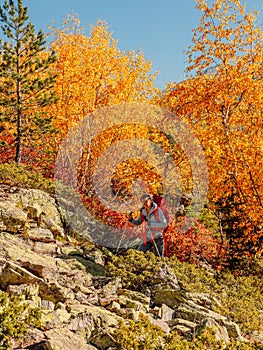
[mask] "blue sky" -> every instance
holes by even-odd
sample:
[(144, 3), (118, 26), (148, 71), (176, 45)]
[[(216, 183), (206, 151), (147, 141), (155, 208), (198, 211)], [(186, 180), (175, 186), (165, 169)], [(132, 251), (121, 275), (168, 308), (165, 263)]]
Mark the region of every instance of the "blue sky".
[[(78, 14), (87, 35), (89, 34), (90, 26), (96, 24), (98, 19), (106, 21), (113, 36), (118, 42), (118, 47), (122, 50), (140, 50), (144, 53), (145, 57), (153, 62), (153, 71), (160, 71), (156, 82), (161, 89), (169, 82), (183, 80), (187, 56), (183, 53), (191, 43), (192, 31), (199, 23), (201, 16), (201, 12), (195, 8), (196, 0), (135, 0), (131, 1), (119, 0), (23, 0), (23, 5), (28, 7), (30, 20), (35, 26), (37, 30), (41, 28), (44, 32), (48, 31), (48, 26), (55, 23), (59, 26), (66, 15), (74, 13)], [(262, 9), (261, 0), (246, 0), (250, 8)], [(0, 0), (1, 4), (4, 0)]]

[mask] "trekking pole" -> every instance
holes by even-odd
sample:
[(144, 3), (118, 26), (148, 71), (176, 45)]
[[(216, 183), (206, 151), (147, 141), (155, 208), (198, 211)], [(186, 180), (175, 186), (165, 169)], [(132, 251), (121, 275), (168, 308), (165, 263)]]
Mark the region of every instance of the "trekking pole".
[(125, 227), (124, 227), (122, 235), (119, 241), (119, 243), (117, 249), (117, 254), (119, 252), (120, 246), (122, 241), (124, 237), (124, 235), (126, 232), (127, 227), (127, 223), (126, 221)]
[(147, 224), (147, 230), (150, 231), (154, 246), (157, 253), (159, 257), (160, 259), (161, 257), (158, 247), (157, 249), (157, 247), (156, 243), (154, 239), (153, 234), (149, 226)]
[[(117, 250), (117, 254), (120, 248), (120, 246), (126, 232), (128, 223), (126, 221), (125, 226), (123, 230), (123, 232), (118, 245)], [(128, 203), (125, 203), (127, 202), (123, 200), (123, 202), (125, 205), (130, 211), (131, 213), (131, 208)]]

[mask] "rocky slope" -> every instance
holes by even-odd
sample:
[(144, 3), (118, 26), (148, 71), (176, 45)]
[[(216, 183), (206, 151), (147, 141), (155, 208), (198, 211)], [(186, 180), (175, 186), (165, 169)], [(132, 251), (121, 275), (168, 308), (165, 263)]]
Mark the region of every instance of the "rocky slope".
[(223, 315), (216, 313), (215, 306), (220, 302), (207, 294), (187, 293), (181, 290), (176, 277), (165, 264), (152, 277), (152, 284), (148, 295), (123, 288), (121, 279), (108, 277), (105, 273), (105, 257), (102, 251), (91, 244), (84, 258), (82, 246), (65, 236), (59, 211), (53, 198), (39, 190), (18, 188), (0, 185), (0, 289), (11, 294), (26, 294), (26, 302), (42, 309), (41, 325), (39, 328), (29, 329), (27, 336), (20, 341), (13, 341), (13, 349), (77, 350), (114, 349), (114, 332), (120, 320), (137, 320), (140, 313), (146, 314), (152, 324), (159, 325), (166, 334), (174, 330), (186, 337), (190, 338), (208, 326), (215, 326), (217, 338), (228, 342), (230, 337), (243, 340), (241, 332), (237, 324), (231, 322)]

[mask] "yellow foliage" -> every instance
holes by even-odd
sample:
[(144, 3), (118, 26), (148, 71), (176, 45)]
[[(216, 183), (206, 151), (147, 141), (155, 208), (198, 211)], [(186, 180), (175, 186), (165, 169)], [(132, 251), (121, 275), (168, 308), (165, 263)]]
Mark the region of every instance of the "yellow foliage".
[(263, 34), (262, 28), (256, 26), (256, 13), (246, 13), (245, 8), (239, 1), (216, 0), (210, 7), (206, 1), (198, 1), (198, 7), (203, 13), (200, 23), (193, 35), (193, 44), (189, 51), (189, 78), (176, 85), (169, 85), (159, 102), (161, 106), (168, 108), (182, 117), (194, 131), (204, 148), (209, 169), (210, 188), (209, 197), (213, 203), (221, 203), (223, 212), (228, 207), (236, 221), (233, 231), (242, 228), (244, 235), (242, 239), (247, 248), (253, 246), (253, 250), (260, 252), (260, 240), (262, 236), (263, 218), (263, 187), (262, 183), (263, 173), (262, 161), (263, 157), (262, 148), (263, 80), (262, 82)]
[(55, 69), (57, 75), (56, 91), (60, 98), (58, 102), (53, 108), (53, 112), (55, 119), (55, 125), (60, 131), (60, 137), (64, 137), (68, 130), (88, 114), (98, 108), (120, 103), (124, 102), (141, 101), (145, 101), (157, 91), (153, 84), (156, 74), (151, 74), (151, 69), (152, 65), (151, 61), (145, 59), (141, 52), (122, 52), (117, 46), (117, 41), (113, 39), (106, 24), (100, 21), (93, 27), (89, 36), (86, 36), (80, 27), (79, 21), (74, 17), (67, 20), (63, 29), (54, 30), (55, 39), (52, 43), (53, 48), (57, 54), (57, 63)]

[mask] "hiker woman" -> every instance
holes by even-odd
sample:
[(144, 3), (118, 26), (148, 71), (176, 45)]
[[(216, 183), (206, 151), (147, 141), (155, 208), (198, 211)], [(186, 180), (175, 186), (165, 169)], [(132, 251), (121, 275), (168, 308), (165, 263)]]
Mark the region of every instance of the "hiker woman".
[(141, 200), (143, 205), (140, 210), (140, 214), (137, 219), (133, 219), (132, 213), (129, 214), (128, 219), (132, 224), (137, 225), (143, 225), (143, 238), (142, 242), (138, 245), (138, 250), (145, 252), (149, 250), (153, 250), (154, 254), (160, 257), (164, 257), (164, 242), (163, 231), (167, 225), (167, 221), (161, 209), (152, 199), (151, 195), (147, 194), (143, 194)]

